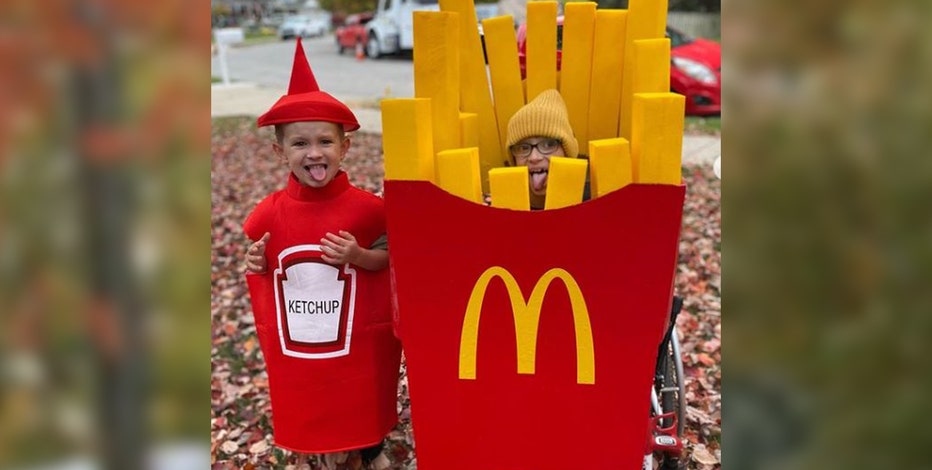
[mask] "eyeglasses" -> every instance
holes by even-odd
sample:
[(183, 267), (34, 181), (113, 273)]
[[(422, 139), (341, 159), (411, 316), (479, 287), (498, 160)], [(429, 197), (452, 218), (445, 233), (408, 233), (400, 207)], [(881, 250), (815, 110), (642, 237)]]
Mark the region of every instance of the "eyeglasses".
[(535, 144), (523, 143), (514, 144), (508, 148), (513, 157), (520, 159), (528, 158), (531, 154), (533, 149), (537, 149), (539, 153), (546, 156), (552, 154), (558, 150), (562, 145), (560, 141), (556, 139), (546, 139)]

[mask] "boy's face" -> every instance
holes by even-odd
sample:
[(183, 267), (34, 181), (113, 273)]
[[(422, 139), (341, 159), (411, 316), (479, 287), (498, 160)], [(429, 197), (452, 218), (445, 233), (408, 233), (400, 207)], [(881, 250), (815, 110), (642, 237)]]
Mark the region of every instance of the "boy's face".
[(338, 124), (320, 121), (287, 123), (282, 126), (282, 140), (273, 144), (273, 148), (276, 154), (285, 159), (291, 171), (302, 184), (312, 187), (319, 188), (326, 186), (335, 176), (340, 168), (341, 163), (350, 145), (350, 140), (346, 137)]
[(561, 142), (557, 139), (535, 136), (526, 138), (511, 146), (510, 150), (518, 166), (527, 166), (529, 175), (529, 187), (532, 198), (543, 198), (546, 194), (550, 160), (551, 156), (566, 156)]

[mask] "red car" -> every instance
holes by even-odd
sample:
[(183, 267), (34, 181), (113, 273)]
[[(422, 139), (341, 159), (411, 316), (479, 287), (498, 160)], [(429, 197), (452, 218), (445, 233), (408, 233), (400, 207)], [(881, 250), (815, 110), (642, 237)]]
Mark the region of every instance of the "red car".
[[(721, 110), (721, 47), (719, 43), (703, 39), (692, 38), (667, 26), (666, 35), (671, 41), (671, 60), (670, 85), (671, 91), (686, 96), (685, 111), (687, 115), (718, 115)], [(526, 74), (526, 23), (520, 25), (517, 31), (518, 53), (522, 79)], [(561, 58), (563, 16), (557, 18), (557, 67), (560, 68)]]
[(368, 39), (366, 28), (366, 24), (373, 19), (375, 13), (361, 13), (349, 15), (343, 25), (336, 29), (335, 35), (339, 53), (341, 54), (347, 49), (354, 50), (358, 43), (364, 47)]

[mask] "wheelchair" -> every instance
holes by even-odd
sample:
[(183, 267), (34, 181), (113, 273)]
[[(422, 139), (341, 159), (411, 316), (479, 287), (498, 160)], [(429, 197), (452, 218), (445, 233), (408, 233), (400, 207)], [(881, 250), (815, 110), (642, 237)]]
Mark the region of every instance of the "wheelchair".
[(685, 396), (684, 373), (680, 344), (676, 327), (676, 319), (683, 306), (683, 299), (674, 295), (668, 326), (658, 348), (658, 353), (651, 395), (651, 403), (650, 424), (648, 432), (643, 469), (651, 470), (654, 458), (659, 462), (659, 468), (663, 470), (673, 470), (685, 468), (685, 462), (681, 462), (682, 446), (682, 438), (685, 426), (686, 402)]

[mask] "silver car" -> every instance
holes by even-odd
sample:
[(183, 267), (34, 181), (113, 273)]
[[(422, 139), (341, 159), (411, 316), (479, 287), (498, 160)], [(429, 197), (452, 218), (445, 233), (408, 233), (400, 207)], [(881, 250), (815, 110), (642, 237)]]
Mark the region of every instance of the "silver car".
[(327, 23), (322, 19), (302, 15), (287, 16), (278, 29), (278, 36), (283, 40), (298, 36), (305, 37), (315, 37), (324, 35), (327, 31), (328, 27)]

